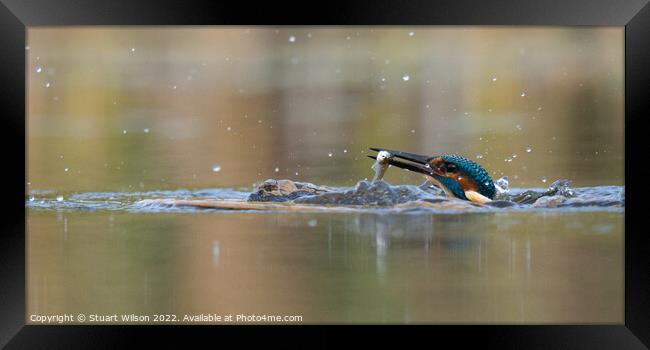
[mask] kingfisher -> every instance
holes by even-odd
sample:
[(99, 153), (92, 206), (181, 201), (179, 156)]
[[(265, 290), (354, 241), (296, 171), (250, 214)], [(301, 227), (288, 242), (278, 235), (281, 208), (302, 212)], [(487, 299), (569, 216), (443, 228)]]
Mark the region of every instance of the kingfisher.
[[(447, 196), (482, 204), (492, 201), (496, 194), (495, 184), (485, 169), (477, 163), (459, 155), (445, 154), (428, 156), (380, 148), (371, 147), (370, 150), (378, 152), (389, 152), (388, 164), (404, 169), (422, 174), (435, 185), (443, 190)], [(393, 157), (400, 158), (410, 162), (405, 162), (393, 159)], [(378, 159), (373, 155), (368, 155), (369, 158)]]

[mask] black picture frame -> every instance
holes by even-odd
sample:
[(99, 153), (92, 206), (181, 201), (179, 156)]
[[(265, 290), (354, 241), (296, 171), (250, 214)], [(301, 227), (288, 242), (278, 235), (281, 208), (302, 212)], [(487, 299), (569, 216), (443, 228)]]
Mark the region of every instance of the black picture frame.
[[(72, 0), (0, 0), (0, 108), (4, 129), (1, 141), (4, 152), (6, 184), (0, 246), (0, 345), (9, 348), (57, 348), (98, 347), (121, 348), (140, 342), (148, 346), (152, 340), (166, 341), (178, 331), (188, 332), (190, 336), (205, 335), (209, 336), (236, 335), (241, 344), (265, 338), (244, 336), (244, 332), (254, 330), (262, 336), (289, 342), (297, 341), (287, 333), (293, 331), (320, 337), (311, 340), (321, 345), (338, 343), (335, 338), (322, 336), (323, 327), (305, 326), (279, 327), (175, 327), (35, 326), (25, 326), (25, 219), (26, 167), (25, 118), (25, 42), (27, 26), (100, 25), (189, 25), (279, 24), (288, 25), (322, 24), (343, 25), (538, 25), (625, 26), (625, 175), (626, 197), (625, 220), (625, 323), (621, 325), (565, 325), (505, 326), (433, 326), (397, 327), (400, 336), (392, 337), (381, 328), (382, 336), (377, 337), (377, 330), (364, 327), (336, 327), (368, 345), (393, 341), (409, 345), (417, 334), (432, 344), (451, 340), (455, 346), (476, 342), (481, 346), (496, 345), (500, 348), (553, 349), (647, 348), (650, 343), (650, 243), (643, 223), (644, 205), (648, 190), (644, 181), (650, 174), (645, 168), (645, 133), (650, 102), (650, 6), (646, 0), (600, 0), (472, 1), (466, 0), (424, 1), (332, 1), (325, 3), (266, 2), (257, 4), (238, 2), (196, 1), (108, 0), (94, 1)], [(23, 191), (17, 185), (22, 182)]]

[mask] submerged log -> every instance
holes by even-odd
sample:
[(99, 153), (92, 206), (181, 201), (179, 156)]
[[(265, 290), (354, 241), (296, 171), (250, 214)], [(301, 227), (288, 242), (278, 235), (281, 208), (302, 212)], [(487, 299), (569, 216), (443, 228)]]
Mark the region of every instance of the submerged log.
[(333, 191), (333, 189), (325, 186), (320, 186), (304, 182), (299, 182), (286, 179), (277, 180), (273, 179), (267, 179), (261, 183), (257, 184), (252, 192), (249, 196), (248, 200), (252, 202), (284, 202), (294, 200), (300, 197), (306, 196), (317, 195)]
[(312, 212), (343, 212), (356, 211), (360, 209), (355, 207), (347, 206), (326, 206), (302, 204), (296, 204), (289, 202), (256, 202), (241, 200), (222, 200), (200, 199), (152, 199), (139, 202), (141, 205), (149, 207), (153, 206), (168, 207), (192, 207), (202, 209), (239, 210), (268, 211)]

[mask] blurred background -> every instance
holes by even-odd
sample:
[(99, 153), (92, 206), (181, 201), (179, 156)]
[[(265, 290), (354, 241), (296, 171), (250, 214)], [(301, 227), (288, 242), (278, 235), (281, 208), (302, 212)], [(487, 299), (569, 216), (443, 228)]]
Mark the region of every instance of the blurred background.
[[(27, 154), (28, 188), (62, 191), (144, 191), (156, 189), (221, 187), (246, 188), (266, 178), (287, 178), (327, 185), (351, 185), (371, 175), (367, 147), (376, 146), (422, 153), (460, 153), (483, 164), (495, 178), (508, 174), (512, 187), (544, 187), (558, 178), (569, 178), (575, 186), (622, 185), (624, 152), (623, 27), (395, 27), (33, 27), (28, 30), (27, 56), (28, 84)], [(419, 175), (390, 170), (386, 178), (391, 183), (421, 183)]]
[[(287, 178), (319, 184), (347, 186), (372, 175), (367, 147), (376, 146), (420, 153), (458, 153), (482, 163), (495, 178), (508, 175), (511, 187), (545, 187), (558, 178), (568, 178), (576, 186), (623, 185), (624, 152), (623, 27), (29, 27), (27, 51), (27, 190), (63, 201), (68, 192), (137, 191), (226, 187), (251, 189), (252, 184), (268, 178)], [(29, 313), (254, 313), (303, 315), (305, 322), (362, 322), (621, 323), (623, 319), (623, 210), (559, 210), (447, 215), (376, 213), (327, 214), (266, 212), (145, 213), (27, 208), (27, 308)], [(392, 183), (422, 183), (420, 176), (393, 168), (385, 178)]]

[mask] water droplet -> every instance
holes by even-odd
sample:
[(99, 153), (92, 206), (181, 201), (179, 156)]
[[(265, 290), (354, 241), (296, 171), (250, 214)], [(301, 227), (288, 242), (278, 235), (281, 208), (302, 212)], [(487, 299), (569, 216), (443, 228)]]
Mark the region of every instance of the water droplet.
[(221, 166), (217, 164), (215, 164), (214, 166), (213, 164), (212, 171), (216, 173), (220, 171), (221, 170)]
[(123, 130), (123, 134), (127, 134), (127, 130)]
[(333, 153), (328, 153), (328, 157), (332, 157), (333, 155)]
[(411, 37), (412, 37), (416, 34), (413, 32), (409, 32), (408, 36), (409, 35)]
[(64, 171), (67, 172), (69, 171), (69, 168), (64, 168)]
[(57, 196), (56, 199), (58, 202), (62, 202), (64, 198), (63, 196)]
[(135, 48), (131, 48), (130, 50), (131, 52), (135, 52), (136, 49)]
[(42, 71), (42, 67), (38, 66), (36, 68), (36, 72), (39, 73), (43, 72)]
[(415, 129), (411, 129), (411, 134), (415, 134)]
[(483, 155), (479, 154), (477, 155), (476, 156), (477, 159), (482, 159), (483, 157)]
[(317, 220), (313, 219), (309, 221), (308, 224), (311, 227), (316, 227), (318, 223)]
[(149, 128), (145, 128), (143, 129), (144, 133), (149, 133), (150, 131), (150, 129)]
[(382, 82), (385, 82), (386, 80), (385, 76), (384, 78), (383, 76), (381, 79)]
[(289, 42), (292, 43), (296, 41), (296, 37), (294, 36), (290, 36), (288, 39)]
[(297, 172), (295, 172), (295, 175), (298, 176), (300, 174)]
[(174, 85), (173, 84), (172, 89), (177, 89), (177, 87), (178, 86)]
[[(509, 183), (508, 178), (507, 176), (503, 176), (500, 178), (494, 183), (496, 188), (499, 193), (508, 193), (509, 191)], [(490, 183), (486, 183), (487, 186)]]
[(35, 199), (32, 195), (31, 197), (30, 195), (29, 200), (31, 202), (35, 201)]
[(516, 127), (517, 130), (522, 130), (522, 129), (521, 125), (517, 124)]
[(344, 149), (343, 152), (346, 153), (348, 152), (347, 149)]
[(25, 50), (30, 50), (30, 46), (28, 44), (26, 47), (25, 45)]
[(45, 85), (46, 88), (48, 88), (52, 85), (51, 84), (50, 82), (46, 82)]
[(231, 127), (229, 127), (231, 126), (227, 127), (227, 131), (231, 131)]
[(538, 111), (542, 111), (542, 107), (541, 106), (537, 108)]
[(523, 91), (520, 96), (523, 97), (527, 96), (526, 95), (525, 91), (524, 93)]
[(533, 152), (532, 151), (532, 149), (533, 148), (530, 147), (526, 148), (526, 152), (529, 153)]
[(492, 79), (493, 82), (497, 81), (497, 79), (498, 78), (494, 77)]
[(547, 178), (546, 177), (542, 177), (541, 180), (544, 184), (545, 183), (547, 182)]
[(274, 170), (276, 173), (280, 171), (279, 167), (276, 167)]
[(403, 81), (408, 81), (410, 80), (410, 76), (409, 75), (405, 75), (402, 77)]

